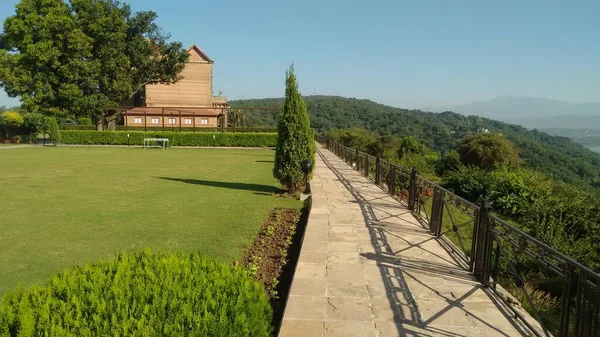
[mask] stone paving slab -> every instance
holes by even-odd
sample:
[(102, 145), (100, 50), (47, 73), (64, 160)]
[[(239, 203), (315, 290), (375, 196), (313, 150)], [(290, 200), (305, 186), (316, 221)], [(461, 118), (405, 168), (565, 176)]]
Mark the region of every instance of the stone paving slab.
[(279, 336), (290, 337), (359, 336), (528, 336), (532, 333), (521, 323), (513, 321), (507, 308), (503, 307), (490, 291), (481, 286), (420, 224), (407, 209), (330, 152), (317, 145), (319, 153), (311, 186), (313, 204)]

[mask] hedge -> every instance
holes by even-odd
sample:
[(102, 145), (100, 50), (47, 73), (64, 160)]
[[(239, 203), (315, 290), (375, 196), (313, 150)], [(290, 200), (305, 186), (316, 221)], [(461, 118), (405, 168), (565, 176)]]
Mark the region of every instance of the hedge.
[(147, 251), (136, 253), (121, 253), (114, 259), (78, 267), (55, 276), (43, 286), (36, 286), (6, 294), (0, 302), (0, 336), (269, 336), (272, 331), (272, 311), (263, 287), (243, 269), (216, 263), (195, 253), (153, 253)]
[(62, 144), (103, 145), (128, 145), (127, 135), (130, 134), (129, 145), (143, 145), (143, 138), (168, 138), (171, 146), (196, 146), (243, 147), (275, 147), (277, 140), (277, 133), (215, 133), (203, 132), (195, 133), (183, 132), (179, 133), (169, 132), (109, 131), (90, 131), (62, 130), (61, 134)]
[[(225, 132), (233, 132), (233, 131), (242, 133), (247, 132), (256, 133), (254, 132), (268, 133), (277, 132), (277, 127), (237, 127), (234, 129), (231, 127), (227, 127), (222, 130)], [(220, 127), (199, 127), (195, 128), (191, 127), (182, 127), (180, 131), (189, 132), (220, 132), (222, 131)], [(129, 126), (117, 125), (116, 128), (117, 131), (131, 130), (134, 131), (144, 131), (144, 127), (134, 126)], [(179, 126), (171, 127), (165, 125), (165, 132), (180, 132)], [(147, 130), (152, 131), (153, 129), (157, 131), (162, 131), (162, 127), (147, 127)]]
[[(276, 127), (248, 127), (242, 128), (238, 127), (234, 129), (236, 133), (240, 133), (249, 132), (253, 133), (257, 132), (262, 133), (278, 132)], [(182, 127), (181, 132), (221, 132), (221, 128), (215, 127), (200, 127), (196, 128), (188, 127)], [(95, 130), (97, 129), (95, 125), (60, 125), (60, 130)], [(122, 125), (116, 125), (116, 131), (144, 131), (144, 127), (135, 126), (135, 127), (130, 126), (126, 127)], [(179, 127), (173, 127), (165, 126), (165, 132), (180, 132)], [(161, 127), (149, 127), (146, 129), (150, 132), (163, 132)], [(225, 132), (234, 132), (233, 128), (228, 127), (223, 130)]]

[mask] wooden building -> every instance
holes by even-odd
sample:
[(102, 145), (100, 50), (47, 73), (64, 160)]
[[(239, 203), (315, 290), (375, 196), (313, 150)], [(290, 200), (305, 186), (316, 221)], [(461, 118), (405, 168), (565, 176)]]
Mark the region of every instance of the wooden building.
[(226, 125), (227, 107), (226, 97), (220, 96), (213, 96), (213, 88), (212, 84), (213, 74), (212, 70), (214, 62), (198, 46), (194, 45), (188, 49), (190, 57), (181, 74), (183, 78), (174, 84), (151, 84), (147, 85), (127, 102), (122, 105), (125, 125), (133, 127), (142, 127), (149, 128), (158, 127), (162, 128), (183, 127), (214, 127)]

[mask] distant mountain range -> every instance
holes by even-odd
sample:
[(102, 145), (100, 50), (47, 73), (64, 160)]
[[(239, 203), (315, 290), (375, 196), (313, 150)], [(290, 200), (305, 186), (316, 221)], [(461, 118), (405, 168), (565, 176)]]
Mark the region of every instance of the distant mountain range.
[(490, 100), (469, 103), (464, 105), (444, 106), (430, 106), (422, 108), (422, 110), (436, 112), (452, 111), (466, 115), (474, 115), (502, 121), (509, 123), (521, 125), (528, 128), (544, 129), (549, 128), (592, 129), (600, 129), (600, 103), (571, 103), (541, 98), (508, 96), (500, 96)]

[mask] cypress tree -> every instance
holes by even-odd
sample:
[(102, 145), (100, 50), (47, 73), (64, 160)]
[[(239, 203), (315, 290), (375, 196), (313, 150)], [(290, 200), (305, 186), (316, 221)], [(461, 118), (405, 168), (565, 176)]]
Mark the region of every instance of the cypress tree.
[(315, 157), (316, 150), (313, 132), (311, 128), (306, 105), (298, 89), (298, 85), (293, 65), (286, 72), (286, 87), (284, 104), (279, 116), (278, 125), (278, 135), (273, 173), (275, 178), (279, 180), (283, 188), (293, 193), (298, 191), (304, 186), (304, 175), (302, 171), (302, 162), (309, 159), (313, 165), (309, 177), (311, 177), (314, 169)]

